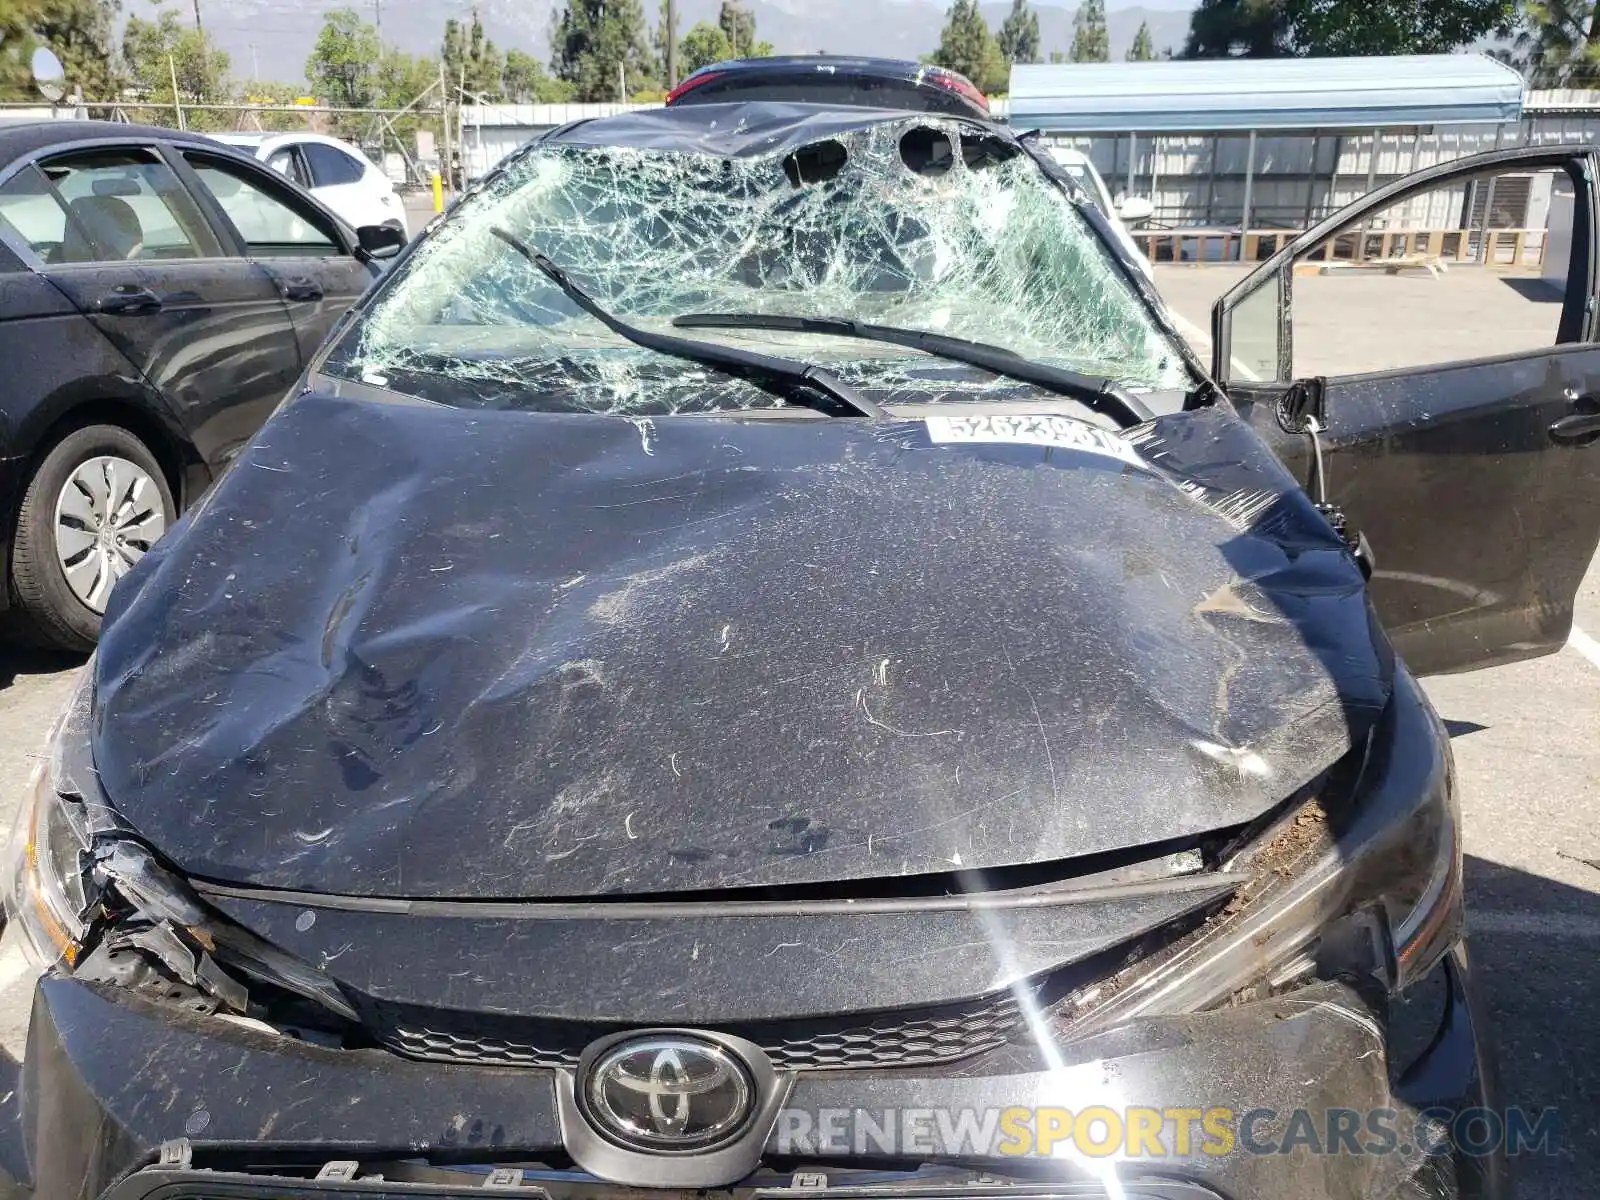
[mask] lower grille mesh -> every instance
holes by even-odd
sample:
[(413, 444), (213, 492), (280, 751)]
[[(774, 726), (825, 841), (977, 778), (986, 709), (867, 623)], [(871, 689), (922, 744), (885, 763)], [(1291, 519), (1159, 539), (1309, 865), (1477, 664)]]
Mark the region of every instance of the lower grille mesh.
[[(1018, 998), (1007, 992), (962, 1006), (882, 1013), (843, 1019), (774, 1022), (716, 1027), (718, 1031), (742, 1037), (762, 1046), (779, 1070), (826, 1070), (924, 1066), (951, 1062), (993, 1049), (1006, 1041), (1021, 1021)], [(554, 1068), (575, 1066), (584, 1047), (596, 1038), (623, 1031), (627, 1027), (429, 1010), (383, 1004), (369, 1008), (368, 1020), (378, 1041), (398, 1054), (417, 1059), (474, 1064)]]

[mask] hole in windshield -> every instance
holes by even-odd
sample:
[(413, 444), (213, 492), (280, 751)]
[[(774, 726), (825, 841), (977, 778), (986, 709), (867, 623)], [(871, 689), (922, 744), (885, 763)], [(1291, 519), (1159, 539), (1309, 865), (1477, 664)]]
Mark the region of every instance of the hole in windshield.
[(800, 149), (787, 157), (782, 165), (793, 187), (824, 182), (833, 179), (841, 172), (848, 160), (848, 154), (844, 145), (835, 140), (829, 139)]
[(926, 127), (917, 127), (907, 132), (900, 140), (900, 155), (902, 160), (911, 171), (921, 176), (938, 177), (948, 174), (954, 164), (954, 150), (950, 136), (941, 131)]
[(968, 169), (978, 171), (1012, 160), (1019, 152), (1016, 147), (1000, 139), (991, 136), (963, 134), (960, 139), (963, 158)]

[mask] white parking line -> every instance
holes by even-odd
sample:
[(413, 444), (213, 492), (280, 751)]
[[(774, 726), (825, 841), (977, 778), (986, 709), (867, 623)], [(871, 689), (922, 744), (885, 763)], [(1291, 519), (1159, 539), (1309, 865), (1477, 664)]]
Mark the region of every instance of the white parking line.
[(1579, 627), (1574, 624), (1569, 635), (1568, 645), (1586, 659), (1592, 665), (1600, 670), (1600, 642)]

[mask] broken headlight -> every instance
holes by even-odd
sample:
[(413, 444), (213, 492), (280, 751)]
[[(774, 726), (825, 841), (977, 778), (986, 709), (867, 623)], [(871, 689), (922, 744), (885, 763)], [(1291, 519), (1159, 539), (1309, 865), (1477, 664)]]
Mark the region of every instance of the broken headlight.
[(1266, 997), (1316, 978), (1357, 978), (1390, 992), (1402, 992), (1426, 976), (1461, 936), (1463, 895), (1459, 816), (1448, 744), (1414, 680), (1397, 670), (1393, 697), (1351, 781), (1289, 808), (1277, 821), (1220, 864), (1249, 877), (1225, 908), (1192, 934), (1154, 953), (1144, 955), (1072, 994), (1057, 1010), (1057, 1023), (1078, 1036), (1138, 1016), (1193, 1012)]
[(5, 906), (8, 919), (22, 930), (25, 953), (41, 971), (59, 967), (121, 983), (137, 977), (127, 966), (107, 964), (132, 954), (163, 981), (206, 999), (204, 1006), (246, 1014), (253, 1010), (252, 985), (310, 1001), (340, 1020), (355, 1020), (356, 1014), (330, 979), (217, 913), (131, 829), (100, 795), (87, 757), (87, 671), (84, 684), (51, 735), (46, 760), (37, 765), (22, 799), (5, 881)]
[(31, 775), (22, 803), (10, 853), (11, 867), (6, 895), (7, 918), (23, 932), (23, 949), (35, 966), (44, 971), (63, 961), (73, 967), (80, 958), (89, 928), (89, 916), (96, 904), (86, 871), (91, 844), (82, 805), (55, 794), (48, 763), (39, 763)]

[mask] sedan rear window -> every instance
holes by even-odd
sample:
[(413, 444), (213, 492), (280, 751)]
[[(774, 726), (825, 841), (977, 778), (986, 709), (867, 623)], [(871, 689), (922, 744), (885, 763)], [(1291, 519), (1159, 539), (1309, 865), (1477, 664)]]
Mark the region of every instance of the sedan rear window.
[(51, 264), (179, 259), (217, 256), (222, 252), (212, 230), (174, 173), (152, 150), (118, 149), (79, 152), (51, 157), (17, 175), (0, 190), (0, 213), (39, 258)]
[(365, 167), (352, 156), (334, 147), (319, 143), (310, 142), (301, 144), (301, 151), (308, 162), (312, 177), (312, 186), (323, 187), (359, 182), (365, 174)]

